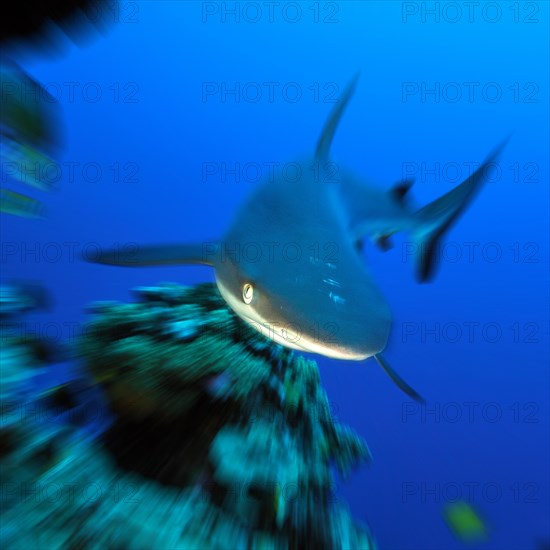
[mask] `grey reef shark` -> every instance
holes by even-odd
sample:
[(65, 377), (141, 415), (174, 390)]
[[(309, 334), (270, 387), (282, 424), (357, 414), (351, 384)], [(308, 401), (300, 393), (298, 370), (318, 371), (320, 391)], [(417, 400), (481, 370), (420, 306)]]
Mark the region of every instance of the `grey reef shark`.
[(299, 178), (279, 177), (262, 183), (243, 205), (223, 238), (215, 243), (149, 245), (126, 251), (115, 249), (102, 251), (92, 261), (103, 264), (134, 267), (158, 265), (199, 264), (213, 266), (218, 288), (227, 305), (241, 318), (263, 334), (284, 346), (333, 358), (358, 361), (373, 357), (402, 391), (420, 402), (422, 397), (396, 373), (381, 355), (387, 343), (392, 323), (389, 307), (368, 270), (362, 252), (362, 243), (367, 237), (384, 250), (390, 247), (390, 236), (397, 231), (407, 231), (422, 252), (418, 256), (417, 275), (420, 282), (430, 280), (436, 267), (438, 242), (465, 209), (484, 182), (488, 166), (496, 159), (505, 143), (499, 147), (463, 182), (441, 197), (416, 211), (410, 208), (406, 196), (413, 181), (401, 181), (389, 191), (367, 185), (349, 171), (330, 161), (329, 152), (336, 129), (356, 87), (357, 76), (342, 94), (324, 126), (313, 156), (300, 160), (296, 164), (304, 169)]

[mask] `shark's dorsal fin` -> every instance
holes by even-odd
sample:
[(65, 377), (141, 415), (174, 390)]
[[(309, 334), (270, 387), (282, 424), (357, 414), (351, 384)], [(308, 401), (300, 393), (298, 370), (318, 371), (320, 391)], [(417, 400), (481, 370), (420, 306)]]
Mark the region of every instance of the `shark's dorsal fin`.
[(219, 248), (216, 243), (178, 244), (156, 245), (148, 245), (144, 246), (132, 243), (117, 248), (102, 250), (92, 257), (86, 257), (85, 259), (92, 262), (109, 265), (129, 267), (135, 267), (188, 264), (212, 265)]
[(320, 161), (328, 161), (330, 148), (333, 138), (341, 117), (355, 90), (359, 75), (358, 73), (347, 86), (343, 92), (341, 97), (333, 109), (324, 127), (317, 143), (315, 158)]

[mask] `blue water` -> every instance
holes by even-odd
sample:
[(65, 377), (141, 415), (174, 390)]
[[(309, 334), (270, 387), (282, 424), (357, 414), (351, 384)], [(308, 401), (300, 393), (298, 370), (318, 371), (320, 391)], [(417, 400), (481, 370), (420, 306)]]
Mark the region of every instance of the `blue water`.
[[(360, 70), (359, 85), (334, 139), (332, 158), (362, 175), (367, 182), (386, 188), (409, 174), (417, 179), (411, 193), (421, 206), (455, 186), (503, 139), (511, 135), (492, 178), (447, 237), (438, 275), (431, 284), (417, 285), (408, 236), (397, 235), (392, 250), (384, 254), (368, 246), (364, 256), (392, 309), (395, 323), (385, 358), (428, 400), (425, 408), (407, 399), (372, 361), (358, 363), (316, 358), (336, 417), (352, 426), (368, 441), (375, 464), (338, 483), (336, 499), (348, 502), (355, 517), (369, 522), (381, 549), (464, 549), (442, 520), (444, 502), (466, 500), (488, 523), (489, 539), (468, 547), (495, 550), (535, 549), (539, 541), (550, 540), (548, 281), (548, 144), (549, 4), (545, 2), (480, 2), (471, 15), (465, 2), (307, 2), (274, 4), (271, 15), (265, 3), (239, 2), (240, 20), (222, 10), (235, 4), (191, 1), (122, 2), (118, 25), (80, 49), (71, 45), (59, 58), (25, 56), (20, 64), (58, 99), (62, 107), (65, 144), (59, 159), (61, 172), (50, 173), (59, 190), (44, 198), (50, 213), (46, 221), (2, 217), (2, 277), (42, 280), (56, 298), (53, 312), (28, 318), (28, 328), (54, 340), (67, 340), (84, 329), (86, 305), (95, 300), (129, 300), (131, 287), (168, 281), (190, 284), (214, 279), (208, 268), (115, 269), (82, 263), (78, 256), (115, 244), (219, 239), (245, 197), (257, 186), (253, 168), (274, 162), (283, 164), (313, 150), (319, 132), (333, 104), (329, 101)], [(240, 162), (240, 178), (222, 171)], [(238, 83), (239, 94), (223, 93)]]

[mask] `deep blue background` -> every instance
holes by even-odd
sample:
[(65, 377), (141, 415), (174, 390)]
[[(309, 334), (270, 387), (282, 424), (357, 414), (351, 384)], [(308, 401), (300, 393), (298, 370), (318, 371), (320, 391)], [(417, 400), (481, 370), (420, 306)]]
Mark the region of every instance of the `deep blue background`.
[[(21, 65), (59, 97), (63, 112), (66, 142), (60, 158), (62, 173), (56, 192), (44, 197), (50, 213), (46, 221), (2, 218), (2, 277), (43, 280), (55, 295), (56, 310), (28, 325), (55, 338), (70, 338), (69, 323), (84, 323), (84, 307), (93, 300), (128, 299), (131, 287), (168, 280), (188, 284), (213, 279), (212, 271), (199, 267), (125, 270), (88, 265), (71, 256), (69, 242), (76, 253), (125, 242), (196, 241), (220, 237), (239, 205), (257, 183), (212, 177), (202, 182), (202, 162), (286, 162), (311, 151), (332, 104), (324, 102), (324, 84), (334, 82), (342, 88), (359, 69), (359, 86), (335, 138), (332, 157), (383, 188), (400, 179), (404, 162), (447, 165), (480, 162), (505, 136), (513, 135), (500, 160), (501, 176), (489, 183), (446, 239), (452, 246), (433, 283), (421, 286), (415, 282), (413, 261), (402, 256), (407, 236), (398, 237), (393, 250), (385, 255), (368, 248), (366, 257), (394, 312), (395, 327), (385, 356), (410, 383), (428, 398), (427, 415), (405, 398), (373, 362), (349, 363), (318, 358), (322, 379), (336, 416), (356, 429), (369, 443), (375, 462), (338, 486), (337, 499), (348, 501), (355, 516), (369, 522), (382, 549), (422, 549), (463, 548), (444, 524), (440, 513), (445, 500), (459, 497), (472, 503), (489, 522), (491, 537), (480, 549), (534, 549), (537, 539), (549, 539), (548, 214), (548, 2), (518, 2), (519, 22), (514, 22), (513, 2), (500, 2), (500, 20), (494, 7), (477, 7), (472, 22), (463, 3), (461, 18), (450, 2), (440, 2), (440, 20), (421, 14), (422, 5), (432, 9), (434, 2), (338, 2), (337, 23), (323, 22), (331, 6), (320, 2), (321, 22), (313, 22), (312, 2), (303, 2), (300, 21), (288, 23), (277, 6), (271, 24), (266, 10), (259, 22), (215, 15), (202, 20), (206, 3), (186, 1), (152, 2), (123, 2), (118, 27), (81, 49), (71, 46), (57, 59), (27, 55)], [(273, 103), (265, 93), (258, 102), (222, 100), (220, 94), (201, 100), (203, 82), (280, 82)], [(402, 98), (402, 83), (458, 83), (464, 97), (453, 103), (453, 95)], [(458, 183), (419, 174), (412, 194), (422, 205)], [(282, 99), (281, 88), (287, 82), (298, 82), (304, 95), (296, 104)], [(112, 163), (120, 163), (122, 176), (130, 176), (129, 162), (138, 164), (134, 182), (115, 181)], [(502, 89), (502, 99), (491, 103), (480, 90), (492, 81)], [(97, 163), (103, 170), (98, 182), (93, 182), (81, 172), (85, 163)], [(472, 102), (462, 82), (479, 82)], [(321, 101), (315, 101), (310, 86), (321, 83)], [(536, 102), (524, 102), (533, 85), (537, 85)], [(480, 242), (470, 261), (466, 242)], [(420, 332), (439, 326), (440, 338)], [(479, 323), (471, 339), (465, 323)], [(68, 81), (77, 83), (74, 99), (69, 95)], [(419, 11), (403, 20), (403, 8)], [(404, 337), (403, 325), (419, 332)], [(102, 95), (96, 103), (89, 100), (99, 88)], [(503, 253), (499, 261), (490, 261), (496, 249)], [(67, 163), (78, 163), (72, 179)], [(121, 92), (117, 102), (113, 87), (117, 82)], [(520, 98), (509, 88), (518, 82)], [(537, 173), (529, 180), (530, 167), (533, 162)], [(511, 166), (520, 166), (517, 182)], [(37, 247), (38, 257), (24, 251)]]

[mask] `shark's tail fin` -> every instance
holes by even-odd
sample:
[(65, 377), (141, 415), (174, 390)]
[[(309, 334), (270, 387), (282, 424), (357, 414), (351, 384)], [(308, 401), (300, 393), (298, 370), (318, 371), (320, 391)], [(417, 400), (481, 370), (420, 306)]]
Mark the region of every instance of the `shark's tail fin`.
[(418, 247), (418, 269), (417, 276), (420, 281), (424, 282), (432, 278), (437, 264), (437, 252), (439, 240), (466, 208), (486, 179), (488, 168), (495, 161), (508, 140), (507, 139), (493, 151), (481, 166), (468, 178), (452, 190), (433, 202), (422, 208), (415, 213), (416, 223), (413, 232), (413, 237)]

